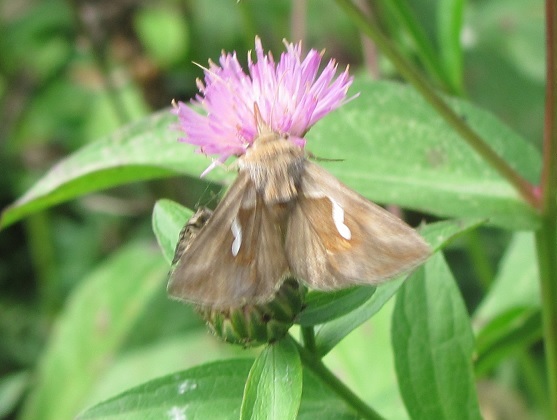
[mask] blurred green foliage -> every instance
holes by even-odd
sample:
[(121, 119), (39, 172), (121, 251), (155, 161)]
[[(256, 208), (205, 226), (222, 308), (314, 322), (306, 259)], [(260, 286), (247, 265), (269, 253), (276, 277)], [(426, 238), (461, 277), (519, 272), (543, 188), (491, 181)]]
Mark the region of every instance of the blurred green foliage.
[[(57, 190), (45, 207), (55, 206), (30, 215), (0, 231), (0, 415), (7, 418), (48, 419), (72, 418), (82, 409), (151, 379), (212, 360), (255, 354), (216, 343), (190, 308), (165, 298), (166, 265), (155, 243), (150, 218), (155, 201), (168, 197), (191, 208), (200, 203), (214, 203), (227, 173), (204, 180), (195, 179), (207, 160), (194, 155), (188, 146), (173, 146), (185, 150), (170, 164), (156, 172), (139, 159), (110, 166), (102, 178), (87, 178), (66, 188), (67, 200)], [(58, 162), (79, 150), (93, 150), (101, 137), (108, 151), (119, 139), (108, 135), (132, 121), (140, 134), (150, 130), (150, 114), (164, 109), (153, 135), (161, 143), (179, 136), (168, 128), (174, 117), (165, 114), (173, 98), (187, 100), (197, 93), (195, 82), (209, 58), (217, 62), (221, 50), (236, 51), (243, 63), (257, 33), (267, 48), (280, 55), (283, 39), (294, 41), (302, 35), (305, 48), (326, 49), (325, 58), (333, 57), (367, 81), (366, 74), (379, 72), (381, 79), (398, 79), (395, 69), (379, 54), (373, 53), (348, 18), (333, 1), (306, 0), (305, 10), (287, 1), (252, 0), (118, 1), (0, 1), (0, 201), (0, 208), (8, 209)], [(400, 2), (406, 9), (393, 10), (387, 2), (364, 2), (392, 41), (448, 96), (459, 96), (494, 115), (508, 127), (489, 122), (488, 129), (526, 140), (515, 155), (525, 159), (540, 149), (543, 128), (544, 96), (543, 1), (504, 0), (456, 2), (414, 0)], [(487, 356), (478, 368), (478, 383), (487, 390), (480, 397), (480, 406), (504, 414), (507, 400), (519, 401), (512, 413), (530, 418), (543, 411), (545, 403), (538, 303), (514, 292), (507, 302), (499, 301), (513, 285), (531, 291), (535, 289), (533, 254), (516, 268), (516, 260), (532, 249), (531, 234), (513, 235), (514, 224), (507, 230), (486, 227), (461, 235), (444, 251), (476, 330)], [(405, 415), (391, 370), (383, 373), (385, 363), (393, 364), (389, 334), (391, 303), (374, 320), (351, 334), (326, 359), (363, 398), (378, 404), (390, 419)], [(355, 364), (375, 357), (376, 376), (367, 383)], [(373, 335), (376, 356), (353, 354), (369, 335)], [(533, 220), (515, 199), (494, 207), (516, 206), (523, 227)], [(370, 180), (345, 175), (359, 191), (377, 182), (371, 170)], [(336, 157), (338, 145), (322, 142), (317, 155)], [(333, 119), (330, 126), (311, 132), (317, 142), (340, 123)], [(534, 164), (520, 167), (535, 182), (539, 168)], [(99, 164), (117, 160), (98, 149)], [(378, 191), (380, 202), (397, 201), (394, 196)], [(377, 85), (393, 97), (399, 94), (388, 85)], [(316, 402), (331, 391), (319, 389), (314, 396)], [(444, 36), (456, 32), (458, 42), (448, 42)], [(484, 114), (466, 108), (474, 121)], [(246, 363), (234, 361), (242, 366), (241, 379), (247, 374)], [(501, 312), (521, 305), (522, 312)], [(449, 202), (443, 215), (453, 215)], [(398, 306), (394, 316), (404, 316)], [(401, 24), (405, 11), (410, 18)], [(116, 175), (122, 182), (110, 182)]]

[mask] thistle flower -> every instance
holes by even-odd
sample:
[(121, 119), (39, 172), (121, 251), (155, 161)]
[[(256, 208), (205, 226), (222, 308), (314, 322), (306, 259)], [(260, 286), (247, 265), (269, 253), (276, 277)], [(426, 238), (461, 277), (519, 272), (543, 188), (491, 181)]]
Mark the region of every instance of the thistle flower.
[(288, 136), (289, 140), (302, 147), (305, 143), (304, 136), (311, 126), (324, 116), (344, 103), (347, 91), (353, 80), (347, 69), (336, 77), (337, 63), (331, 59), (319, 75), (322, 54), (313, 49), (302, 59), (302, 43), (295, 44), (284, 42), (286, 48), (277, 64), (271, 53), (265, 54), (260, 39), (256, 37), (255, 42), (256, 61), (252, 61), (252, 53), (248, 53), (248, 74), (243, 71), (235, 53), (222, 53), (218, 64), (209, 60), (209, 67), (205, 71), (205, 80), (196, 82), (200, 92), (191, 103), (204, 109), (202, 115), (182, 102), (176, 103), (174, 111), (179, 119), (179, 127), (186, 135), (179, 140), (199, 147), (197, 151), (209, 155), (217, 155), (216, 160), (204, 173), (233, 156), (241, 156), (256, 139), (258, 132), (254, 109), (256, 105), (266, 126), (276, 133)]

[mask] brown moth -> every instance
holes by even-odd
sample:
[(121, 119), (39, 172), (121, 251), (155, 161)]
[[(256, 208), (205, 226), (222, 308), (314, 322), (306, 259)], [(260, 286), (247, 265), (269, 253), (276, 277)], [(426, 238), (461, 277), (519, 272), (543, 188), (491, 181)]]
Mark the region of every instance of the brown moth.
[[(178, 245), (167, 291), (171, 297), (215, 308), (229, 308), (270, 301), (286, 277), (292, 276), (306, 283), (310, 288), (323, 291), (334, 290), (360, 284), (376, 285), (416, 267), (430, 255), (430, 248), (418, 233), (398, 218), (347, 187), (326, 171), (308, 159), (305, 150), (258, 122), (258, 137), (238, 160), (238, 176), (209, 219), (207, 215), (186, 245)], [(182, 239), (188, 228), (187, 224), (182, 233)]]

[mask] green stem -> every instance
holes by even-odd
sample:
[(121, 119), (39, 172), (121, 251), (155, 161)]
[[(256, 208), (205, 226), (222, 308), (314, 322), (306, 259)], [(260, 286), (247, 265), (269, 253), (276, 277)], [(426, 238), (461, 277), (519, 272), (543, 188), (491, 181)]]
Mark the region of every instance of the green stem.
[(539, 367), (530, 354), (528, 349), (524, 349), (518, 356), (518, 360), (522, 374), (522, 377), (529, 395), (535, 403), (534, 405), (547, 411), (548, 397), (546, 386), (545, 375), (540, 371)]
[(550, 399), (550, 414), (547, 418), (557, 419), (557, 304), (557, 263), (556, 259), (557, 253), (557, 239), (555, 218), (544, 218), (541, 228), (536, 234), (536, 242), (540, 275), (541, 289), (542, 317), (547, 376)]
[(310, 327), (301, 327), (301, 330), (304, 347), (310, 352), (314, 354), (316, 353), (316, 349), (315, 338), (314, 329), (311, 325)]
[(557, 120), (557, 35), (555, 26), (557, 21), (557, 8), (554, 0), (546, 0), (546, 39), (547, 51), (545, 120), (543, 154), (544, 159), (541, 182), (542, 226), (536, 234), (536, 241), (540, 274), (542, 310), (546, 364), (550, 402), (548, 418), (557, 419), (557, 200), (557, 128), (555, 124)]
[(374, 410), (356, 395), (341, 381), (325, 366), (322, 360), (302, 346), (295, 340), (292, 340), (296, 343), (303, 364), (313, 372), (351, 407), (356, 411), (361, 418), (372, 420), (379, 420), (384, 418)]
[(471, 266), (475, 273), (484, 292), (490, 289), (489, 288), (494, 279), (495, 275), (489, 259), (485, 244), (477, 230), (471, 230), (464, 235), (464, 239), (466, 242), (466, 249), (472, 263)]
[(451, 125), (477, 153), (481, 156), (502, 176), (512, 184), (526, 201), (535, 208), (540, 204), (531, 184), (527, 181), (489, 146), (482, 138), (465, 123), (463, 118), (453, 111), (413, 66), (381, 32), (377, 27), (373, 25), (351, 0), (335, 0), (339, 5), (360, 29), (374, 41), (377, 46), (390, 60), (404, 78), (414, 86), (447, 123)]

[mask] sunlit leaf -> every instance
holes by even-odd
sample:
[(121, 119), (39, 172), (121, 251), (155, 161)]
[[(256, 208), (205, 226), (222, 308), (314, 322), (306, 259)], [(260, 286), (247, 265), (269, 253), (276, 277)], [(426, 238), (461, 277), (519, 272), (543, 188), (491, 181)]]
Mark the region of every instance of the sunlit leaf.
[(413, 419), (480, 419), (472, 361), (474, 346), (474, 340), (467, 311), (455, 281), (442, 255), (438, 252), (424, 266), (417, 270), (399, 291), (393, 315), (392, 339), (398, 380), (401, 393), (406, 406)]
[(267, 346), (257, 358), (252, 366), (246, 383), (240, 416), (241, 420), (263, 418), (277, 420), (296, 419), (302, 394), (302, 366), (298, 352), (291, 338), (288, 336), (277, 343)]
[(156, 248), (148, 245), (131, 243), (89, 275), (72, 296), (58, 320), (55, 331), (40, 362), (37, 381), (24, 407), (22, 419), (53, 419), (72, 418), (82, 407), (88, 394), (124, 342), (158, 288), (163, 287), (167, 267)]

